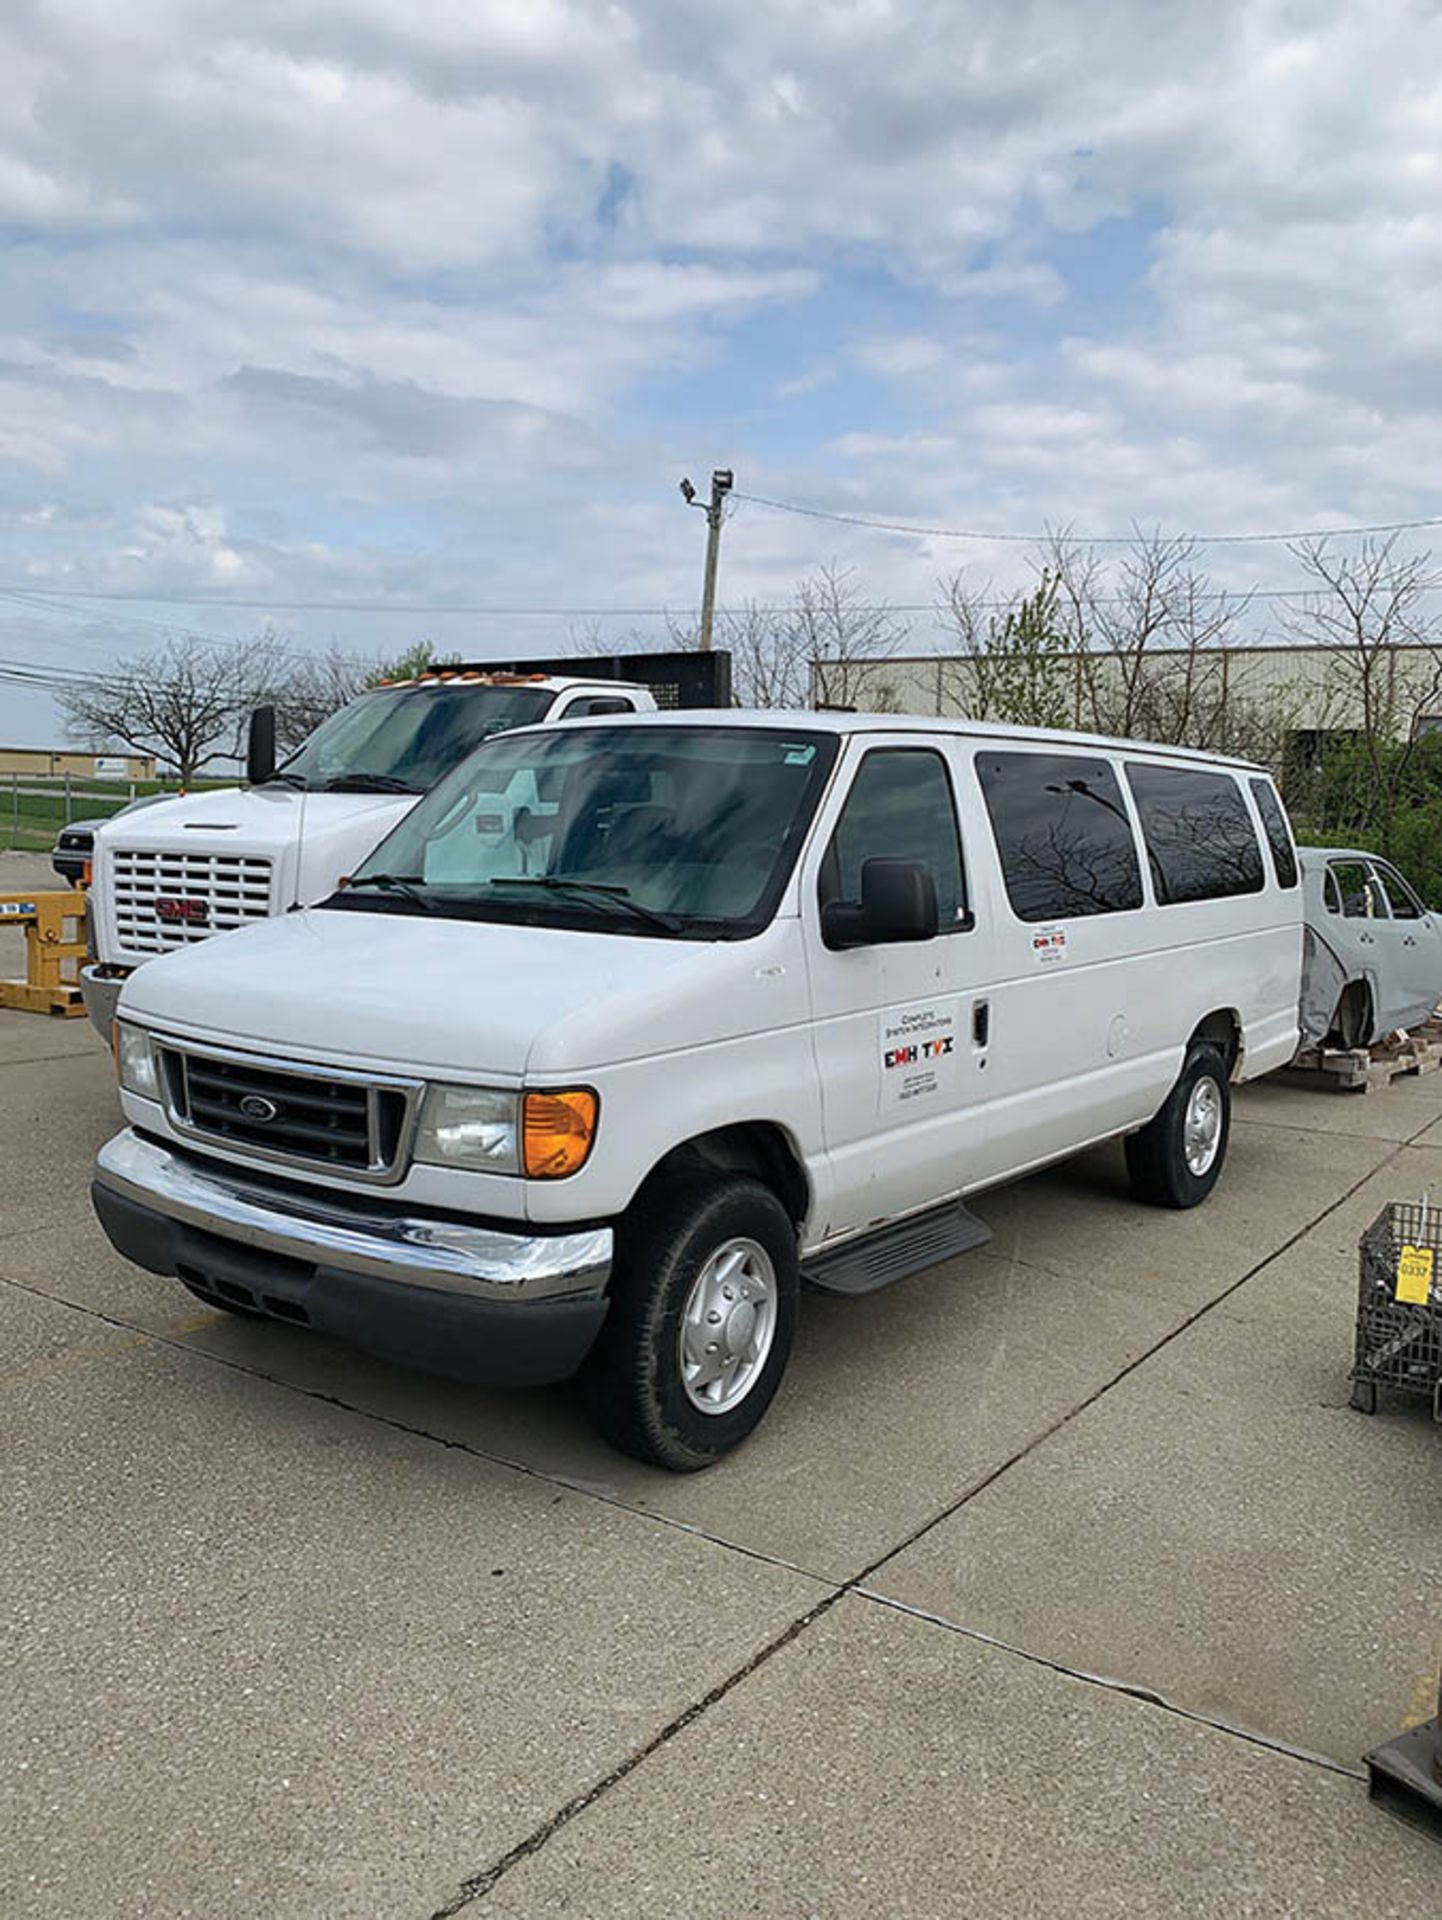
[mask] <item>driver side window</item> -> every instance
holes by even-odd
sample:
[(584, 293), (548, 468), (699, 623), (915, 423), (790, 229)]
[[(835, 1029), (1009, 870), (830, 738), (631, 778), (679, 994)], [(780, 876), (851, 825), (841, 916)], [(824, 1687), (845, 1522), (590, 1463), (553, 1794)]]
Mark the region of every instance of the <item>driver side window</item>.
[(940, 931), (954, 931), (966, 923), (967, 911), (961, 844), (951, 783), (943, 758), (931, 749), (877, 748), (867, 754), (855, 776), (820, 869), (819, 904), (823, 909), (833, 902), (860, 904), (862, 866), (873, 857), (902, 858), (924, 862), (936, 885)]

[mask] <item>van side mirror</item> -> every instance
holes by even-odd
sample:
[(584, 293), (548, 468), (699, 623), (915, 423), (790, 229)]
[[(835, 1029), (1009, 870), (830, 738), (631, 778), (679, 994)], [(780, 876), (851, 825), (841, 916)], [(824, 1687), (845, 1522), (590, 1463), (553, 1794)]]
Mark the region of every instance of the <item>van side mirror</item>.
[(276, 768), (276, 715), (274, 706), (267, 705), (254, 708), (249, 718), (246, 765), (247, 781), (253, 785), (260, 785), (272, 778)]
[(860, 905), (833, 901), (822, 909), (821, 930), (824, 944), (831, 950), (928, 940), (938, 935), (939, 917), (934, 879), (925, 861), (877, 857), (862, 863)]

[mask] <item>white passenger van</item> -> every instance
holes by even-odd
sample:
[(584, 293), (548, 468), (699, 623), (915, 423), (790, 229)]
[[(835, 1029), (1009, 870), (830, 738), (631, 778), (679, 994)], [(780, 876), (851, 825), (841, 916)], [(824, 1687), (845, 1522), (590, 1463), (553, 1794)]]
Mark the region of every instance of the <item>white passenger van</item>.
[(87, 1013), (108, 1044), (123, 979), (148, 960), (325, 897), (415, 805), (418, 798), (487, 738), (506, 728), (669, 708), (731, 706), (728, 653), (641, 654), (438, 668), (364, 692), (329, 716), (280, 767), (275, 766), (273, 709), (254, 714), (246, 788), (213, 789), (125, 813), (96, 831), (88, 903), (89, 958), (79, 979)]
[(1228, 1149), (1229, 1085), (1285, 1064), (1297, 1046), (1302, 904), (1290, 831), (1271, 780), (1258, 767), (1128, 742), (895, 717), (731, 714), (650, 716), (511, 733), (489, 742), (423, 800), (346, 886), (320, 905), (147, 966), (125, 984), (116, 1038), (127, 1128), (100, 1152), (94, 1204), (117, 1249), (221, 1307), (300, 1323), (460, 1379), (524, 1385), (580, 1374), (598, 1427), (619, 1448), (676, 1470), (707, 1466), (753, 1429), (777, 1390), (793, 1340), (801, 1282), (852, 1294), (892, 1281), (988, 1237), (963, 1202), (990, 1186), (1120, 1134), (1138, 1196), (1182, 1209), (1211, 1192)]

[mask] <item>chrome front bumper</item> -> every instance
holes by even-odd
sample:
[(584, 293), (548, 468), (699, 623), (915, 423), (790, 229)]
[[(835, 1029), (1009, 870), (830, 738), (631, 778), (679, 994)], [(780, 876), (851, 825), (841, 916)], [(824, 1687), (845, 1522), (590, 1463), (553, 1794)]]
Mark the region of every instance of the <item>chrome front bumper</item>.
[(614, 1233), (606, 1226), (553, 1235), (516, 1233), (425, 1216), (400, 1214), (376, 1204), (369, 1196), (290, 1192), (246, 1177), (242, 1170), (183, 1157), (127, 1128), (100, 1149), (95, 1172), (96, 1185), (137, 1206), (252, 1249), (408, 1287), (455, 1294), (493, 1302), (527, 1302), (603, 1292), (610, 1275)]

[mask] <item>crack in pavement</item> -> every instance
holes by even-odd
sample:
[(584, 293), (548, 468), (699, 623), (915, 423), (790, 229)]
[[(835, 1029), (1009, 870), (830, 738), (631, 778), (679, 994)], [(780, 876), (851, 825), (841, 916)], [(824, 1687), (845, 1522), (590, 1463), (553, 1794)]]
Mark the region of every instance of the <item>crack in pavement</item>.
[[(878, 1603), (883, 1597), (866, 1591), (866, 1583), (887, 1564), (904, 1553), (1103, 1398), (1117, 1386), (1294, 1247), (1412, 1144), (1415, 1134), (1400, 1142), (1303, 1226), (1095, 1390), (967, 1488), (959, 1496), (793, 1622), (781, 1634), (608, 1775), (569, 1802), (488, 1867), (466, 1881), (449, 1903), (433, 1911), (428, 1920), (448, 1920), (489, 1893), (517, 1864), (540, 1851), (553, 1836), (783, 1650), (851, 1593)], [(1350, 1777), (1359, 1777), (1342, 1764), (1253, 1731), (1179, 1707), (1148, 1689), (1073, 1668), (897, 1602), (883, 1601), (896, 1609), (1086, 1683), (1196, 1722), (1303, 1763)]]
[(1227, 1719), (1189, 1707), (1148, 1686), (1080, 1668), (954, 1620), (946, 1616), (862, 1586), (856, 1596), (1062, 1676), (1151, 1705), (1177, 1717), (1219, 1731), (1278, 1754), (1363, 1783), (1368, 1777), (1365, 1768), (1351, 1767), (1333, 1758)]
[(449, 1902), (432, 1912), (429, 1920), (448, 1920), (488, 1894), (515, 1865), (539, 1852), (552, 1837), (799, 1638), (849, 1594), (883, 1605), (1077, 1680), (1197, 1722), (1305, 1764), (1356, 1778), (1346, 1766), (1251, 1730), (1188, 1710), (1146, 1688), (1083, 1671), (868, 1590), (867, 1583), (883, 1568), (948, 1520), (1286, 1254), (1436, 1123), (1433, 1115), (1408, 1138), (1389, 1144), (1390, 1151), (1284, 1241), (1008, 1455), (855, 1574), (839, 1584), (809, 1569), (632, 1503), (601, 1488), (513, 1460), (245, 1364), (2, 1275), (3, 1284), (86, 1315), (190, 1358), (256, 1378), (281, 1390), (325, 1404), (587, 1498), (591, 1498), (645, 1520), (701, 1538), (718, 1547), (811, 1579), (831, 1590), (782, 1629), (773, 1639), (670, 1721), (648, 1741), (557, 1810), (493, 1862), (462, 1882)]
[[(145, 1327), (92, 1306), (66, 1299), (0, 1272), (0, 1286), (96, 1320), (116, 1330), (140, 1336), (133, 1344), (150, 1344), (197, 1362), (212, 1365), (448, 1450), (459, 1451), (486, 1464), (577, 1495), (739, 1555), (832, 1588), (832, 1578), (787, 1559), (714, 1533), (701, 1526), (630, 1502), (596, 1483), (549, 1471), (343, 1398), (339, 1395), (278, 1376), (264, 1369), (174, 1337), (188, 1326), (165, 1331)], [(105, 1356), (103, 1349), (87, 1350), (87, 1360)], [(213, 1316), (195, 1323), (196, 1330), (213, 1324)]]

